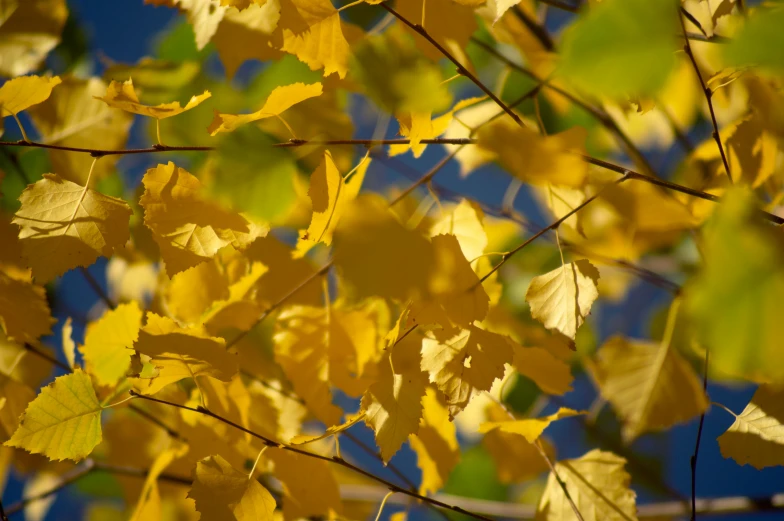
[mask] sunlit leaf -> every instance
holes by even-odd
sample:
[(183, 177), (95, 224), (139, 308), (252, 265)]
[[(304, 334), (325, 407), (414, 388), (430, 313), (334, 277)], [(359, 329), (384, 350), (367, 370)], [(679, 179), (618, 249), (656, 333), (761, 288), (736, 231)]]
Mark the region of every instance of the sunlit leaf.
[(784, 395), (781, 388), (768, 385), (761, 385), (756, 391), (751, 400), (746, 406), (741, 414), (735, 416), (735, 422), (717, 439), (722, 455), (726, 458), (732, 458), (740, 465), (748, 464), (758, 469), (767, 467), (784, 465)]
[(201, 94), (192, 96), (184, 108), (178, 101), (166, 103), (155, 106), (151, 106), (140, 103), (134, 89), (132, 79), (128, 79), (127, 81), (123, 82), (112, 81), (108, 87), (103, 97), (94, 97), (103, 101), (111, 107), (116, 108), (132, 113), (151, 117), (159, 120), (178, 115), (197, 106), (212, 95), (209, 91), (205, 91)]

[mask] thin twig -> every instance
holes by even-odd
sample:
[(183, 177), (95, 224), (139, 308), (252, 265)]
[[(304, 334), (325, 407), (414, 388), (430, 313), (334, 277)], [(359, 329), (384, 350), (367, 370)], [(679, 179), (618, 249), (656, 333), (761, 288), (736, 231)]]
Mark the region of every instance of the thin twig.
[(139, 394), (131, 389), (130, 394), (140, 398), (208, 416), (256, 438), (271, 447), (299, 454), (308, 457), (340, 465), (356, 473), (364, 476), (386, 487), (390, 491), (397, 492), (436, 506), (470, 516), (483, 521), (495, 521), (490, 518), (464, 509), (458, 506), (448, 504), (438, 500), (401, 487), (362, 468), (338, 456), (329, 457), (275, 441), (240, 425), (201, 406), (195, 408), (173, 402)]
[(455, 65), (457, 72), (469, 79), (492, 100), (500, 107), (521, 127), (525, 127), (525, 125), (519, 115), (518, 115), (472, 73), (465, 67), (445, 48), (428, 33), (422, 25), (413, 23), (404, 17), (394, 9), (385, 1), (379, 5), (429, 42), (445, 57)]
[(98, 282), (89, 272), (87, 268), (80, 266), (80, 270), (82, 274), (86, 280), (93, 290), (106, 305), (112, 310), (116, 309), (116, 305), (111, 299), (108, 295), (103, 289)]
[(24, 498), (8, 507), (7, 514), (10, 516), (24, 509), (29, 504), (54, 494), (72, 484), (88, 474), (94, 470), (94, 460), (88, 459), (83, 466), (79, 467), (69, 476), (65, 478), (55, 486), (43, 492)]
[[(702, 76), (695, 58), (693, 52), (689, 39), (685, 38), (684, 50), (689, 58), (704, 94), (707, 102), (713, 127), (713, 131), (712, 135), (717, 144), (728, 180), (732, 185), (733, 181), (728, 161), (721, 139), (718, 125), (712, 101), (713, 92), (706, 84)], [(687, 35), (684, 18), (688, 13), (684, 8), (680, 8), (683, 15), (678, 17), (682, 28), (683, 34)]]
[(646, 172), (655, 175), (654, 171), (649, 162), (631, 139), (606, 112), (578, 98), (569, 92), (556, 86), (541, 78), (532, 71), (508, 58), (491, 46), (475, 37), (471, 37), (471, 42), (475, 44), (507, 65), (537, 82), (543, 87), (552, 90), (586, 111), (616, 137), (631, 158)]
[(112, 155), (126, 155), (171, 152), (194, 151), (210, 151), (215, 149), (215, 147), (205, 146), (178, 146), (156, 145), (147, 148), (129, 149), (99, 149), (63, 146), (23, 140), (17, 141), (0, 141), (0, 147), (17, 147), (40, 148), (55, 150), (86, 153), (94, 157), (100, 157)]
[(9, 521), (8, 516), (7, 516), (2, 503), (2, 501), (0, 498), (0, 520), (5, 521)]
[(512, 7), (511, 11), (526, 27), (542, 45), (546, 51), (555, 51), (555, 45), (546, 28), (530, 17), (518, 4)]
[[(694, 452), (690, 459), (691, 475), (691, 504), (692, 508), (690, 521), (696, 521), (696, 474), (699, 450), (705, 417), (705, 411), (701, 415), (696, 438)], [(704, 363), (703, 390), (707, 395), (708, 372), (709, 364), (709, 350), (706, 348)]]
[[(293, 138), (286, 142), (271, 145), (276, 148), (289, 148), (310, 145), (328, 146), (345, 145), (361, 145), (367, 147), (371, 147), (385, 145), (401, 145), (410, 144), (410, 139), (404, 138), (380, 139), (345, 139), (323, 140), (310, 140)], [(438, 144), (461, 145), (473, 144), (475, 141), (469, 138), (431, 138), (419, 140), (423, 144)]]
[(580, 521), (584, 521), (584, 519), (573, 499), (565, 483), (558, 473), (554, 465), (542, 447), (540, 441), (537, 439), (533, 444), (547, 464), (551, 471), (554, 478), (562, 490), (576, 518)]

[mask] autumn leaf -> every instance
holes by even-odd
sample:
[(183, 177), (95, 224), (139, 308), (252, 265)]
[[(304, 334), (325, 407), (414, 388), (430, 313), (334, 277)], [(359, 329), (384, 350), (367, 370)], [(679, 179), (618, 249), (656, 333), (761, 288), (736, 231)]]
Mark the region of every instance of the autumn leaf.
[(197, 106), (210, 97), (212, 93), (205, 91), (200, 95), (195, 95), (190, 98), (185, 107), (182, 107), (178, 101), (151, 106), (140, 103), (134, 89), (132, 79), (129, 78), (127, 81), (123, 82), (112, 81), (107, 88), (105, 95), (101, 97), (95, 96), (95, 98), (103, 101), (111, 107), (120, 109), (132, 113), (150, 117), (160, 120), (180, 114)]
[(293, 520), (310, 516), (320, 516), (331, 517), (342, 512), (342, 506), (340, 492), (337, 482), (327, 462), (286, 451), (274, 449), (265, 453), (274, 464), (276, 477), (281, 481), (283, 488), (283, 512), (286, 520)]
[(85, 361), (85, 367), (89, 374), (93, 376), (100, 386), (114, 386), (127, 373), (131, 366), (131, 358), (134, 353), (133, 346), (138, 337), (142, 319), (142, 311), (136, 301), (118, 305), (116, 309), (107, 311), (100, 319), (89, 324), (86, 331), (84, 344), (79, 349)]
[(549, 425), (555, 421), (581, 414), (587, 414), (587, 411), (577, 411), (569, 408), (561, 407), (557, 412), (546, 417), (525, 419), (506, 421), (498, 421), (486, 422), (480, 425), (479, 432), (486, 433), (496, 429), (509, 434), (516, 434), (522, 436), (530, 443), (535, 443)]
[(188, 450), (188, 445), (174, 441), (171, 446), (158, 453), (152, 464), (145, 480), (138, 500), (130, 517), (130, 521), (143, 521), (147, 519), (160, 517), (161, 513), (161, 500), (159, 488), (157, 480), (162, 472), (176, 459), (184, 455)]
[(456, 428), (449, 415), (447, 408), (440, 401), (434, 388), (428, 387), (422, 401), (423, 415), (418, 432), (409, 437), (411, 447), (417, 455), (417, 465), (422, 472), (422, 481), (419, 488), (420, 494), (429, 494), (437, 492), (444, 486), (451, 471), (457, 465), (460, 455), (460, 451), (456, 436)]
[(616, 335), (606, 342), (599, 350), (599, 386), (602, 396), (610, 402), (624, 422), (623, 433), (624, 439), (630, 441), (645, 432), (666, 429), (678, 423), (686, 421), (704, 412), (708, 406), (708, 400), (702, 388), (702, 382), (688, 362), (670, 346), (670, 342), (658, 343), (627, 339)]
[(38, 69), (50, 51), (56, 47), (61, 40), (61, 35), (69, 13), (65, 0), (7, 0), (3, 5), (0, 21), (0, 74), (9, 77), (15, 77)]
[(138, 339), (134, 344), (134, 348), (138, 353), (151, 357), (150, 363), (156, 368), (156, 373), (148, 378), (143, 377), (136, 379), (137, 387), (145, 394), (154, 394), (166, 386), (185, 378), (196, 378), (200, 376), (209, 376), (228, 382), (238, 370), (236, 356), (225, 349), (225, 343), (223, 339), (209, 336), (202, 327), (181, 328), (171, 319), (148, 312), (145, 325), (140, 329)]
[(196, 509), (201, 515), (200, 519), (235, 519), (239, 521), (271, 521), (276, 507), (275, 499), (257, 480), (249, 479), (248, 475), (237, 470), (220, 455), (209, 457), (197, 463), (195, 471), (195, 480), (187, 496), (196, 502)]
[(483, 226), (484, 213), (479, 206), (464, 198), (460, 203), (442, 214), (440, 218), (430, 228), (431, 238), (441, 234), (450, 234), (455, 236), (459, 244), (464, 257), (470, 262), (478, 258), (483, 254), (488, 243), (488, 238)]
[(526, 301), (530, 304), (532, 317), (541, 322), (547, 329), (554, 329), (571, 338), (575, 338), (577, 330), (584, 322), (586, 317), (590, 312), (591, 306), (598, 296), (597, 286), (600, 272), (587, 260), (583, 259), (574, 262), (565, 264), (546, 274), (533, 278), (526, 293)]
[(359, 166), (348, 183), (343, 177), (338, 170), (329, 151), (325, 151), (323, 161), (311, 176), (308, 194), (311, 201), (313, 211), (309, 227), (299, 238), (296, 251), (299, 257), (320, 241), (328, 246), (332, 241), (332, 235), (338, 222), (347, 207), (357, 196), (362, 185), (370, 160), (365, 158)]
[(378, 379), (368, 389), (361, 402), (361, 409), (366, 412), (365, 423), (372, 428), (383, 459), (388, 462), (410, 435), (418, 432), (422, 413), (422, 400), (425, 393), (426, 379), (417, 367), (403, 373), (395, 372), (391, 362), (380, 364)]
[(12, 222), (20, 227), (19, 235), (25, 258), (39, 282), (47, 282), (77, 266), (89, 266), (100, 256), (110, 257), (115, 249), (124, 245), (129, 238), (128, 224), (132, 211), (129, 205), (121, 199), (107, 196), (93, 190), (62, 179), (55, 174), (44, 174), (43, 179), (27, 187), (20, 197), (21, 207)]
[(73, 373), (62, 376), (43, 389), (35, 399), (28, 405), (17, 429), (5, 445), (24, 449), (33, 454), (42, 454), (51, 460), (60, 460), (69, 459), (78, 461), (87, 457), (101, 440), (101, 407), (88, 375), (80, 369), (76, 369)]
[(28, 76), (23, 76), (6, 81), (0, 88), (0, 112), (3, 116), (8, 115), (16, 115), (20, 112), (45, 101), (51, 94), (53, 89), (62, 82), (58, 76), (50, 77)]
[(365, 412), (347, 415), (346, 421), (339, 425), (333, 425), (326, 429), (324, 433), (316, 435), (297, 435), (292, 438), (289, 443), (292, 445), (303, 445), (327, 438), (345, 431), (365, 419)]
[(250, 114), (225, 114), (215, 111), (214, 118), (207, 130), (213, 136), (221, 132), (230, 132), (242, 125), (267, 118), (278, 116), (289, 108), (307, 99), (319, 96), (323, 93), (322, 83), (307, 84), (299, 83), (288, 85), (275, 88), (258, 111)]
[(0, 271), (0, 324), (8, 337), (21, 342), (35, 342), (38, 338), (51, 332), (51, 327), (54, 322), (46, 297), (46, 293), (43, 287), (11, 277), (3, 271)]
[(446, 395), (450, 419), (462, 411), (475, 396), (484, 391), (489, 391), (494, 381), (504, 375), (504, 364), (511, 362), (513, 354), (512, 347), (507, 337), (483, 330), (473, 325), (455, 334), (448, 331), (441, 333), (439, 337), (423, 339), (421, 368), (429, 374), (430, 380)]
[(717, 439), (722, 455), (726, 458), (732, 458), (740, 465), (748, 464), (758, 469), (774, 466), (784, 465), (784, 404), (782, 388), (769, 385), (762, 385), (757, 388), (752, 398), (741, 414), (735, 416), (735, 422)]
[(158, 244), (169, 274), (173, 275), (214, 257), (221, 248), (230, 245), (237, 249), (244, 249), (258, 237), (266, 235), (268, 227), (253, 222), (241, 215), (224, 209), (203, 196), (201, 183), (196, 177), (170, 162), (148, 170), (142, 180), (145, 190), (139, 202), (144, 209), (144, 223), (153, 233), (153, 237)]
[(549, 350), (539, 347), (527, 347), (515, 346), (514, 358), (511, 365), (521, 374), (532, 380), (543, 392), (556, 395), (562, 395), (571, 390), (571, 385), (573, 378), (569, 364), (553, 355)]
[(555, 469), (563, 485), (558, 482), (558, 478), (551, 472), (537, 509), (536, 520), (548, 521), (578, 520), (565, 495), (562, 486), (566, 487), (578, 511), (582, 514), (585, 521), (628, 521), (637, 519), (635, 499), (636, 495), (629, 487), (631, 478), (624, 468), (626, 460), (612, 453), (595, 449), (577, 459), (556, 462)]

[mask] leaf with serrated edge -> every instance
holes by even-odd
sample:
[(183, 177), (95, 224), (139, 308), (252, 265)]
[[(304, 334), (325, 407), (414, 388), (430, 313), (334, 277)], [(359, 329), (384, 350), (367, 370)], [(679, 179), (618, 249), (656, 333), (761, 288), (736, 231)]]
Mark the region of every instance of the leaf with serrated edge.
[(717, 439), (722, 455), (726, 458), (731, 458), (741, 465), (748, 464), (758, 469), (767, 467), (784, 465), (784, 388), (779, 386), (761, 385), (741, 414), (736, 416), (733, 424)]
[(88, 375), (79, 369), (72, 373), (59, 377), (52, 383), (43, 389), (35, 399), (28, 405), (17, 429), (5, 445), (24, 449), (34, 454), (43, 454), (51, 460), (60, 460), (69, 459), (78, 461), (88, 456), (101, 440), (101, 407)]

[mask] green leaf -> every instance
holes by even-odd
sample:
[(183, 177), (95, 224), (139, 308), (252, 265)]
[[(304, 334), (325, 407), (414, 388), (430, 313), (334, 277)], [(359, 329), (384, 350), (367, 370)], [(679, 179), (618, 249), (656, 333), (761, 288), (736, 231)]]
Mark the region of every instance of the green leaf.
[(612, 98), (630, 95), (654, 94), (663, 86), (676, 62), (678, 22), (674, 2), (660, 2), (648, 0), (605, 0), (588, 11), (564, 34), (561, 57), (556, 73), (572, 86), (603, 98)]
[(51, 460), (60, 460), (69, 459), (78, 461), (88, 456), (102, 438), (101, 429), (101, 408), (88, 374), (77, 368), (74, 373), (59, 377), (52, 383), (43, 389), (39, 394), (27, 407), (13, 436), (4, 445), (21, 448), (33, 454), (43, 454)]
[(730, 64), (735, 66), (752, 65), (767, 69), (773, 69), (779, 71), (784, 71), (784, 33), (782, 29), (784, 25), (784, 7), (778, 6), (770, 9), (760, 8), (755, 10), (738, 33), (726, 46), (722, 46), (725, 57)]
[(702, 246), (705, 264), (686, 292), (686, 305), (700, 340), (710, 352), (710, 366), (728, 373), (761, 382), (784, 381), (784, 352), (781, 348), (781, 340), (784, 336), (784, 323), (781, 319), (781, 296), (784, 292), (784, 249), (780, 230), (764, 224), (757, 216), (752, 193), (745, 188), (735, 188), (727, 192), (704, 232)]

